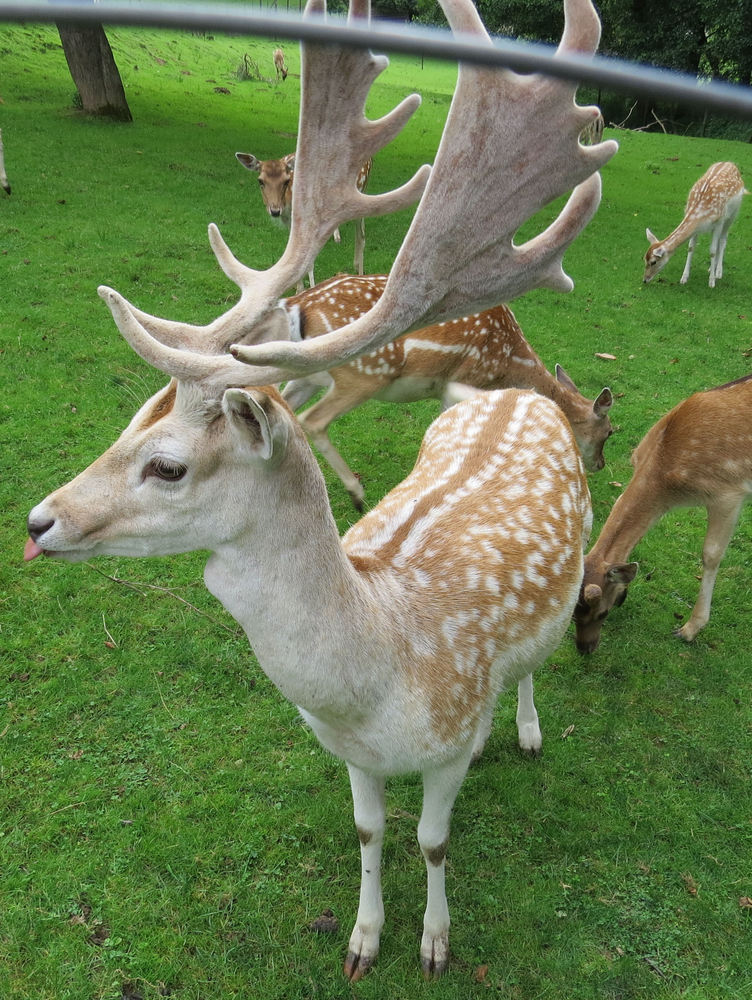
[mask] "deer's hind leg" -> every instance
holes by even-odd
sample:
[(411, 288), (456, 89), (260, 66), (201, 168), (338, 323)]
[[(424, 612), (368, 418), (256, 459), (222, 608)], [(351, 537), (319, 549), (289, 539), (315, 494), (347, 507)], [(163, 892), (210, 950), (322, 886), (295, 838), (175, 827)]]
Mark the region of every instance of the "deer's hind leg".
[(716, 503), (708, 506), (708, 524), (702, 552), (703, 572), (699, 594), (688, 621), (681, 627), (675, 630), (676, 635), (688, 642), (692, 641), (709, 620), (711, 603), (716, 579), (720, 564), (736, 526), (744, 498), (735, 498), (729, 501)]
[(336, 419), (355, 408), (375, 395), (382, 383), (375, 379), (366, 383), (359, 379), (353, 379), (353, 385), (349, 386), (344, 376), (340, 374), (331, 389), (319, 400), (306, 410), (297, 415), (299, 421), (311, 443), (315, 446), (342, 482), (350, 496), (357, 510), (363, 510), (364, 490), (359, 480), (329, 438), (328, 428)]

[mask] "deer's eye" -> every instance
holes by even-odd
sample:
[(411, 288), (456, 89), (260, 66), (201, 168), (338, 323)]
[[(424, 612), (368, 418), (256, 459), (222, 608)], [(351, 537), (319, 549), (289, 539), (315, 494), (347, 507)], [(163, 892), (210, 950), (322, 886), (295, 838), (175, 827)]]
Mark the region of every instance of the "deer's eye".
[(176, 482), (183, 478), (187, 471), (187, 467), (179, 463), (170, 461), (162, 458), (154, 458), (149, 461), (144, 471), (144, 480), (151, 475), (166, 482)]

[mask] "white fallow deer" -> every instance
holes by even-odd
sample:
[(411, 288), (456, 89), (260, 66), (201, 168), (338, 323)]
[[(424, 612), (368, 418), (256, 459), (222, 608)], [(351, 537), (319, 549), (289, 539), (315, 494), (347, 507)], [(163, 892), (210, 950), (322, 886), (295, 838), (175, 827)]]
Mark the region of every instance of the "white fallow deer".
[[(425, 192), (379, 301), (369, 313), (342, 329), (304, 343), (267, 343), (244, 349), (268, 354), (269, 364), (245, 364), (228, 351), (305, 271), (335, 225), (360, 214), (370, 199), (354, 189), (355, 166), (395, 136), (416, 104), (410, 99), (376, 123), (364, 118), (366, 92), (386, 61), (358, 48), (302, 44), (302, 97), (292, 224), (286, 252), (268, 272), (252, 272), (234, 259), (214, 228), (209, 234), (222, 266), (243, 287), (239, 303), (205, 328), (141, 314), (112, 289), (99, 289), (122, 333), (144, 360), (170, 376), (172, 381), (141, 408), (119, 440), (84, 472), (36, 506), (29, 515), (26, 559), (45, 554), (75, 561), (106, 553), (141, 556), (210, 549), (205, 575), (209, 588), (245, 628), (262, 668), (305, 717), (321, 742), (349, 766), (362, 863), (360, 902), (344, 968), (349, 980), (360, 978), (377, 956), (383, 919), (380, 876), (386, 777), (417, 770), (424, 779), (424, 806), (417, 833), (427, 870), (428, 894), (420, 952), (425, 975), (440, 975), (449, 959), (449, 918), (444, 879), (451, 810), (472, 756), (482, 750), (499, 692), (518, 683), (518, 730), (522, 748), (537, 751), (541, 737), (532, 697), (532, 672), (562, 639), (576, 600), (591, 517), (585, 471), (570, 428), (558, 407), (540, 395), (516, 389), (479, 394), (445, 411), (427, 431), (414, 471), (340, 541), (317, 464), (298, 422), (274, 389), (257, 388), (348, 361), (412, 327), (478, 310), (534, 287), (571, 288), (562, 268), (563, 253), (594, 214), (601, 194), (597, 170), (616, 150), (613, 142), (584, 148), (577, 138), (594, 111), (574, 104), (575, 82), (463, 64), (435, 163), (399, 190), (374, 197), (380, 213), (407, 203), (425, 184)], [(595, 51), (601, 28), (590, 0), (566, 0), (561, 53)], [(471, 0), (441, 0), (452, 30), (492, 45)], [(560, 215), (543, 233), (518, 246), (512, 238), (522, 223), (565, 191), (573, 191)], [(315, 213), (295, 211), (315, 191)], [(368, 3), (351, 0), (351, 14), (364, 17)], [(323, 0), (310, 0), (306, 12), (324, 13)]]
[[(236, 158), (245, 168), (258, 174), (258, 183), (264, 205), (270, 217), (280, 221), (289, 228), (291, 221), (291, 214), (295, 160), (295, 153), (288, 154), (279, 159), (259, 160), (253, 153), (236, 152)], [(363, 217), (355, 219), (355, 234), (354, 267), (358, 274), (362, 276), (364, 268), (365, 222)], [(364, 192), (367, 186), (372, 166), (372, 161), (369, 157), (360, 167), (356, 179), (356, 187), (359, 192)], [(309, 286), (315, 285), (314, 268), (312, 264), (308, 272)], [(341, 242), (339, 228), (335, 227), (332, 236), (336, 244)], [(298, 285), (298, 291), (302, 291), (302, 285)]]
[(273, 59), (277, 80), (281, 77), (284, 82), (288, 74), (288, 69), (285, 63), (284, 51), (280, 48), (275, 48), (273, 52)]
[(633, 549), (654, 524), (670, 510), (685, 506), (706, 507), (708, 520), (702, 556), (703, 572), (699, 595), (688, 620), (675, 633), (687, 642), (692, 641), (709, 620), (712, 597), (719, 566), (733, 533), (742, 507), (752, 493), (752, 375), (720, 387), (690, 396), (661, 418), (647, 433), (633, 453), (634, 476), (613, 507), (596, 542), (586, 557), (582, 590), (575, 613), (577, 649), (591, 653), (599, 643), (602, 624), (612, 607), (622, 605), (639, 564), (627, 561)]
[(11, 188), (6, 173), (4, 161), (4, 150), (2, 138), (2, 132), (0, 129), (0, 185), (10, 196), (11, 192)]
[[(420, 329), (326, 373), (320, 373), (288, 382), (282, 396), (297, 411), (323, 384), (327, 389), (325, 396), (297, 416), (308, 437), (342, 481), (358, 511), (363, 508), (364, 488), (329, 438), (328, 428), (336, 419), (371, 399), (398, 403), (437, 397), (445, 407), (451, 400), (450, 383), (455, 382), (479, 389), (530, 388), (554, 400), (570, 422), (587, 469), (598, 470), (604, 466), (603, 445), (613, 430), (608, 416), (613, 400), (611, 390), (605, 387), (594, 401), (585, 398), (565, 371), (557, 364), (555, 377), (549, 372), (528, 343), (509, 306), (500, 305), (490, 310)], [(260, 327), (259, 337), (298, 340), (322, 335), (351, 322), (369, 310), (384, 291), (387, 275), (360, 276), (338, 276), (281, 302), (278, 310)]]
[(712, 165), (690, 190), (683, 220), (665, 239), (659, 240), (648, 227), (645, 233), (650, 244), (645, 256), (645, 266), (643, 281), (647, 284), (664, 268), (677, 248), (688, 241), (688, 252), (680, 283), (685, 284), (689, 278), (692, 258), (699, 233), (711, 232), (710, 253), (709, 285), (712, 289), (723, 274), (723, 260), (729, 229), (737, 216), (746, 190), (738, 168), (732, 162), (720, 162)]

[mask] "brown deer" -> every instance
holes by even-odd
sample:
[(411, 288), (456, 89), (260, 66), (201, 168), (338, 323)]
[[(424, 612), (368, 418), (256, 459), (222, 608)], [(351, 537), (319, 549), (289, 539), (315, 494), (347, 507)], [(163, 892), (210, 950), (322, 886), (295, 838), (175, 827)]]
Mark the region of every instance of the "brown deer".
[(281, 77), (283, 81), (286, 80), (288, 73), (288, 69), (285, 63), (284, 51), (280, 48), (275, 48), (273, 52), (273, 60), (275, 68), (277, 81)]
[[(418, 771), (424, 779), (424, 805), (417, 833), (427, 872), (427, 900), (420, 951), (425, 976), (441, 975), (449, 959), (449, 918), (444, 873), (452, 806), (470, 761), (484, 747), (498, 694), (517, 684), (520, 746), (532, 752), (541, 746), (530, 675), (563, 637), (577, 597), (591, 515), (584, 469), (570, 428), (557, 406), (538, 394), (514, 390), (478, 394), (444, 412), (428, 430), (412, 473), (340, 541), (319, 468), (299, 424), (275, 390), (258, 387), (348, 361), (414, 326), (469, 313), (537, 286), (572, 287), (562, 270), (562, 255), (597, 208), (601, 188), (594, 172), (616, 151), (614, 142), (585, 149), (577, 138), (594, 111), (574, 104), (575, 83), (460, 64), (458, 83), (434, 165), (397, 191), (376, 196), (380, 212), (404, 205), (430, 180), (382, 294), (370, 312), (338, 331), (301, 343), (270, 343), (244, 348), (267, 356), (262, 366), (241, 362), (225, 347), (254, 326), (306, 269), (331, 231), (363, 205), (352, 168), (395, 136), (416, 104), (409, 100), (375, 123), (363, 119), (365, 96), (385, 60), (335, 44), (304, 46), (301, 120), (291, 232), (286, 252), (268, 272), (251, 272), (234, 259), (214, 228), (209, 235), (222, 266), (243, 288), (238, 304), (206, 328), (147, 317), (109, 288), (99, 289), (124, 337), (144, 360), (172, 379), (140, 409), (117, 442), (85, 471), (37, 505), (29, 514), (26, 560), (45, 554), (74, 562), (107, 553), (140, 556), (209, 549), (206, 584), (243, 626), (263, 668), (285, 696), (297, 705), (323, 745), (347, 762), (361, 847), (362, 878), (359, 907), (344, 967), (348, 979), (358, 980), (377, 957), (383, 917), (380, 877), (385, 781), (390, 774)], [(561, 52), (594, 52), (601, 28), (590, 0), (566, 0)], [(574, 185), (575, 190), (556, 221), (521, 247), (511, 242), (521, 223)], [(471, 0), (441, 0), (452, 30), (492, 44)], [(351, 0), (352, 15), (367, 16), (368, 3)], [(307, 13), (324, 13), (323, 0), (308, 0)], [(297, 212), (315, 190), (315, 212)], [(465, 168), (470, 154), (486, 185)], [(479, 202), (488, 227), (478, 233)]]
[[(260, 160), (252, 153), (236, 152), (236, 158), (245, 168), (258, 174), (258, 182), (264, 204), (270, 217), (280, 221), (289, 228), (291, 221), (295, 153), (288, 154), (280, 159)], [(362, 276), (364, 265), (365, 229), (364, 217), (355, 219), (355, 235), (354, 268)], [(373, 161), (369, 158), (361, 165), (356, 178), (356, 189), (364, 193), (369, 179)], [(313, 264), (308, 271), (309, 287), (315, 284)], [(332, 237), (337, 244), (341, 239), (339, 228), (335, 227)], [(298, 291), (302, 291), (302, 285), (298, 284)]]
[(699, 233), (711, 232), (709, 282), (711, 289), (722, 276), (724, 255), (729, 229), (737, 216), (746, 190), (738, 168), (732, 162), (720, 162), (712, 165), (690, 190), (683, 220), (665, 239), (660, 240), (647, 228), (646, 235), (650, 245), (645, 255), (645, 266), (643, 282), (648, 283), (664, 268), (677, 248), (689, 240), (686, 262), (680, 283), (685, 284), (689, 278), (692, 258)]
[(597, 540), (586, 557), (582, 591), (574, 614), (577, 646), (581, 652), (592, 652), (599, 643), (602, 624), (611, 609), (622, 604), (639, 567), (636, 562), (627, 562), (633, 549), (649, 530), (667, 511), (680, 506), (701, 506), (707, 509), (708, 521), (702, 556), (703, 574), (698, 598), (688, 620), (675, 633), (687, 642), (692, 641), (709, 620), (712, 596), (719, 566), (735, 528), (742, 507), (752, 492), (752, 376), (692, 396), (676, 406), (650, 429), (632, 454), (633, 478), (614, 505)]
[[(287, 382), (282, 397), (297, 411), (323, 384), (328, 390), (325, 396), (297, 416), (307, 435), (340, 478), (358, 510), (363, 508), (364, 487), (329, 439), (328, 427), (339, 417), (370, 399), (401, 402), (437, 397), (445, 407), (451, 400), (450, 382), (458, 382), (478, 389), (531, 388), (559, 404), (571, 425), (587, 469), (596, 470), (604, 466), (603, 445), (612, 432), (608, 414), (613, 402), (611, 390), (604, 387), (595, 401), (586, 399), (559, 365), (554, 378), (530, 346), (508, 305), (500, 305), (493, 309), (415, 331), (331, 371)], [(339, 276), (280, 302), (276, 339), (298, 340), (327, 333), (350, 322), (367, 312), (383, 292), (388, 277), (383, 274), (365, 277)], [(271, 336), (268, 326), (264, 331), (264, 340)]]

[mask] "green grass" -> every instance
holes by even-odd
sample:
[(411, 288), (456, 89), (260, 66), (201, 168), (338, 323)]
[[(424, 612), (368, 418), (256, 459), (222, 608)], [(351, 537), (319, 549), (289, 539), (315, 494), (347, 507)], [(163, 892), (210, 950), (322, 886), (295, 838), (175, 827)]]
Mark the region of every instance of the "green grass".
[[(357, 904), (358, 851), (345, 768), (326, 754), (262, 673), (237, 626), (203, 589), (201, 554), (157, 561), (98, 560), (96, 567), (21, 561), (28, 508), (99, 455), (163, 378), (145, 367), (119, 336), (95, 288), (108, 282), (146, 311), (206, 322), (237, 299), (207, 247), (206, 224), (215, 220), (235, 252), (251, 266), (267, 267), (283, 249), (284, 234), (267, 223), (252, 178), (234, 162), (236, 148), (276, 156), (295, 145), (299, 65), (294, 46), (285, 45), (291, 75), (283, 86), (237, 79), (246, 52), (271, 76), (271, 41), (116, 30), (109, 33), (135, 118), (131, 127), (81, 118), (54, 29), (26, 25), (0, 28), (0, 117), (13, 196), (0, 198), (0, 345), (4, 379), (0, 415), (2, 546), (0, 616), (0, 997), (21, 1000), (285, 998), (475, 998), (606, 1000), (746, 998), (752, 984), (752, 912), (738, 901), (752, 895), (750, 521), (744, 515), (719, 574), (710, 623), (691, 647), (670, 635), (695, 601), (704, 518), (701, 511), (672, 511), (637, 548), (641, 571), (626, 604), (609, 618), (597, 653), (579, 658), (569, 637), (537, 677), (537, 702), (544, 732), (544, 756), (532, 763), (515, 752), (514, 698), (504, 699), (484, 759), (468, 776), (456, 806), (447, 877), (453, 923), (451, 971), (438, 984), (423, 984), (417, 958), (425, 879), (415, 834), (421, 791), (414, 777), (392, 782), (383, 874), (387, 920), (378, 965), (354, 988), (342, 981), (340, 967)], [(576, 286), (570, 296), (536, 292), (513, 304), (525, 332), (549, 367), (560, 361), (589, 397), (609, 383), (617, 396), (606, 469), (590, 478), (597, 529), (630, 474), (629, 453), (655, 419), (691, 392), (745, 374), (752, 342), (749, 290), (752, 208), (746, 203), (729, 239), (724, 278), (712, 292), (707, 286), (707, 240), (700, 243), (690, 284), (680, 287), (681, 252), (653, 285), (640, 284), (646, 225), (662, 236), (679, 221), (689, 186), (713, 160), (733, 159), (752, 180), (752, 146), (738, 143), (619, 132), (620, 153), (605, 169), (603, 206), (565, 259)], [(455, 77), (453, 68), (399, 56), (376, 84), (369, 111), (379, 115), (414, 88), (425, 100), (403, 137), (376, 158), (371, 190), (395, 186), (432, 157)], [(410, 467), (435, 404), (371, 404), (339, 421), (332, 437), (366, 484), (367, 504), (374, 504)], [(410, 216), (367, 222), (366, 265), (373, 272), (388, 269)], [(344, 227), (342, 246), (328, 245), (318, 261), (321, 278), (352, 264), (352, 227)], [(333, 508), (343, 530), (354, 516), (341, 485), (327, 473)], [(339, 933), (317, 936), (307, 926), (327, 907), (340, 921)]]

